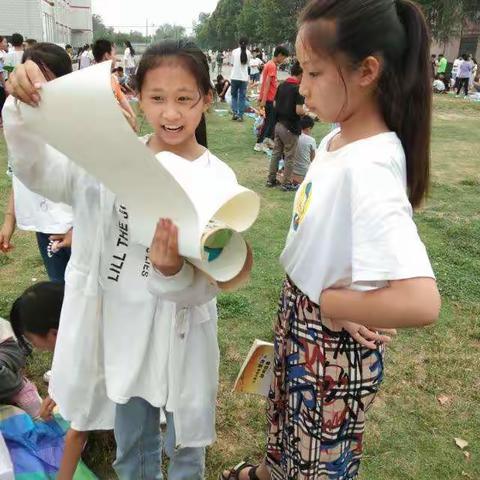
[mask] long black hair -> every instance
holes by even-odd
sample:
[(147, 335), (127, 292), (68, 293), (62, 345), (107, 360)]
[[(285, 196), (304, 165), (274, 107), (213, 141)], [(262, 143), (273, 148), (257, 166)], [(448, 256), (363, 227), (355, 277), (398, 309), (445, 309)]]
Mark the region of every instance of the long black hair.
[(57, 79), (72, 72), (72, 62), (70, 57), (64, 49), (54, 44), (42, 42), (34, 45), (25, 51), (22, 58), (22, 63), (24, 63), (28, 60), (30, 60), (37, 64), (45, 75), (48, 76), (51, 72)]
[(14, 303), (11, 309), (9, 319), (14, 333), (21, 348), (27, 353), (31, 353), (31, 346), (25, 338), (25, 333), (32, 333), (44, 337), (53, 329), (58, 330), (64, 295), (64, 284), (53, 282), (40, 282), (28, 288)]
[[(178, 58), (193, 76), (196, 80), (200, 93), (205, 96), (212, 92), (212, 86), (210, 78), (209, 66), (206, 56), (196, 44), (186, 39), (178, 40), (166, 40), (149, 47), (143, 55), (136, 73), (137, 88), (140, 93), (144, 83), (147, 72), (158, 67), (166, 57), (171, 57)], [(203, 114), (200, 122), (195, 132), (197, 141), (201, 145), (207, 148), (207, 132), (205, 115)]]
[(430, 37), (426, 22), (420, 7), (410, 0), (312, 0), (305, 8), (300, 17), (299, 22), (305, 33), (304, 39), (314, 51), (326, 52), (333, 57), (340, 53), (347, 57), (353, 69), (369, 56), (379, 54), (382, 58), (382, 73), (378, 83), (377, 98), (387, 126), (399, 136), (406, 154), (409, 197), (411, 204), (415, 207), (419, 206), (428, 190), (430, 174), (430, 147), (432, 98), (430, 52)]
[(242, 37), (241, 39), (240, 37), (239, 43), (241, 50), (240, 60), (243, 65), (247, 63), (248, 61), (247, 50), (248, 40), (246, 37)]
[(132, 45), (131, 42), (127, 40), (126, 42), (125, 40), (125, 44), (130, 50), (132, 57), (135, 56), (135, 50)]

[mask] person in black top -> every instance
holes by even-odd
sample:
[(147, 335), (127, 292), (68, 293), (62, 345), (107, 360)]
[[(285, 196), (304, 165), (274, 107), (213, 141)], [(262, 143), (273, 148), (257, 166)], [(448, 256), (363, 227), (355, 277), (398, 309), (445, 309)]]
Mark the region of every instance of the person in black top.
[(279, 184), (276, 177), (280, 160), (283, 155), (285, 164), (282, 185), (282, 191), (294, 191), (298, 186), (292, 183), (293, 168), (295, 160), (299, 137), (301, 133), (301, 129), (300, 118), (305, 114), (304, 103), (304, 99), (299, 92), (299, 88), (303, 72), (301, 67), (297, 61), (291, 68), (291, 75), (278, 89), (275, 99), (275, 107), (277, 119), (277, 123), (275, 127), (274, 147), (266, 186), (273, 187)]
[(223, 77), (222, 75), (218, 75), (215, 84), (215, 89), (219, 98), (222, 102), (226, 102), (226, 101), (225, 97), (231, 85), (231, 82)]

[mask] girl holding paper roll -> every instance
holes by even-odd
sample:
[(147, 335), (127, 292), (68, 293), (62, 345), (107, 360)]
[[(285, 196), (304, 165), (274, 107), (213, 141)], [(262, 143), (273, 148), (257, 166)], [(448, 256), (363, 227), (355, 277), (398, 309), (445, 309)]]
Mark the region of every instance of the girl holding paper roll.
[[(117, 459), (114, 466), (121, 479), (161, 479), (161, 449), (165, 449), (170, 458), (169, 479), (201, 479), (204, 475), (205, 447), (215, 440), (215, 412), (219, 357), (217, 337), (217, 316), (215, 296), (221, 287), (180, 257), (178, 251), (178, 232), (171, 221), (163, 219), (159, 222), (150, 251), (130, 239), (129, 212), (107, 188), (23, 126), (20, 109), (11, 101), (6, 110), (6, 139), (17, 151), (14, 171), (32, 190), (73, 205), (75, 225), (72, 258), (66, 275), (65, 296), (53, 365), (50, 393), (65, 417), (84, 430), (114, 427), (117, 443)], [(155, 153), (167, 151), (189, 160), (196, 169), (209, 172), (221, 182), (236, 182), (235, 173), (207, 150), (204, 115), (212, 99), (208, 63), (202, 51), (188, 41), (154, 44), (144, 55), (136, 72), (141, 107), (154, 132), (141, 140)], [(35, 107), (40, 100), (42, 84), (45, 80), (37, 64), (28, 62), (11, 77), (9, 90), (17, 98)], [(167, 430), (165, 439), (160, 430), (160, 416), (162, 408), (166, 412)]]

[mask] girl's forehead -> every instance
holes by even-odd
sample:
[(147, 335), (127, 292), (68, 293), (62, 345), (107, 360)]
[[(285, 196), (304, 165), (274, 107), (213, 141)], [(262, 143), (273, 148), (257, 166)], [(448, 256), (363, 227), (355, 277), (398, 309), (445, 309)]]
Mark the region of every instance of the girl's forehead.
[(337, 29), (336, 22), (329, 20), (321, 19), (315, 22), (308, 22), (301, 26), (296, 38), (296, 46), (297, 56), (301, 63), (324, 63), (332, 57), (333, 48), (336, 42)]
[(176, 90), (188, 88), (194, 90), (198, 90), (198, 83), (195, 77), (189, 69), (179, 61), (170, 60), (166, 60), (148, 71), (145, 77), (145, 83), (151, 85), (160, 85), (166, 89)]

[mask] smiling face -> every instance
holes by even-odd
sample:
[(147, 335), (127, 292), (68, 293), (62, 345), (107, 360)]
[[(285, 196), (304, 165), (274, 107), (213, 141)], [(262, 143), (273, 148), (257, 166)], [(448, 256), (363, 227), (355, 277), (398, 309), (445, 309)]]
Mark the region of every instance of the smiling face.
[(201, 92), (194, 76), (180, 61), (173, 58), (146, 72), (140, 95), (140, 101), (141, 107), (148, 121), (154, 130), (156, 139), (160, 145), (169, 146), (178, 146), (195, 142), (195, 132), (201, 120), (203, 114), (211, 102), (211, 94), (205, 95)]

